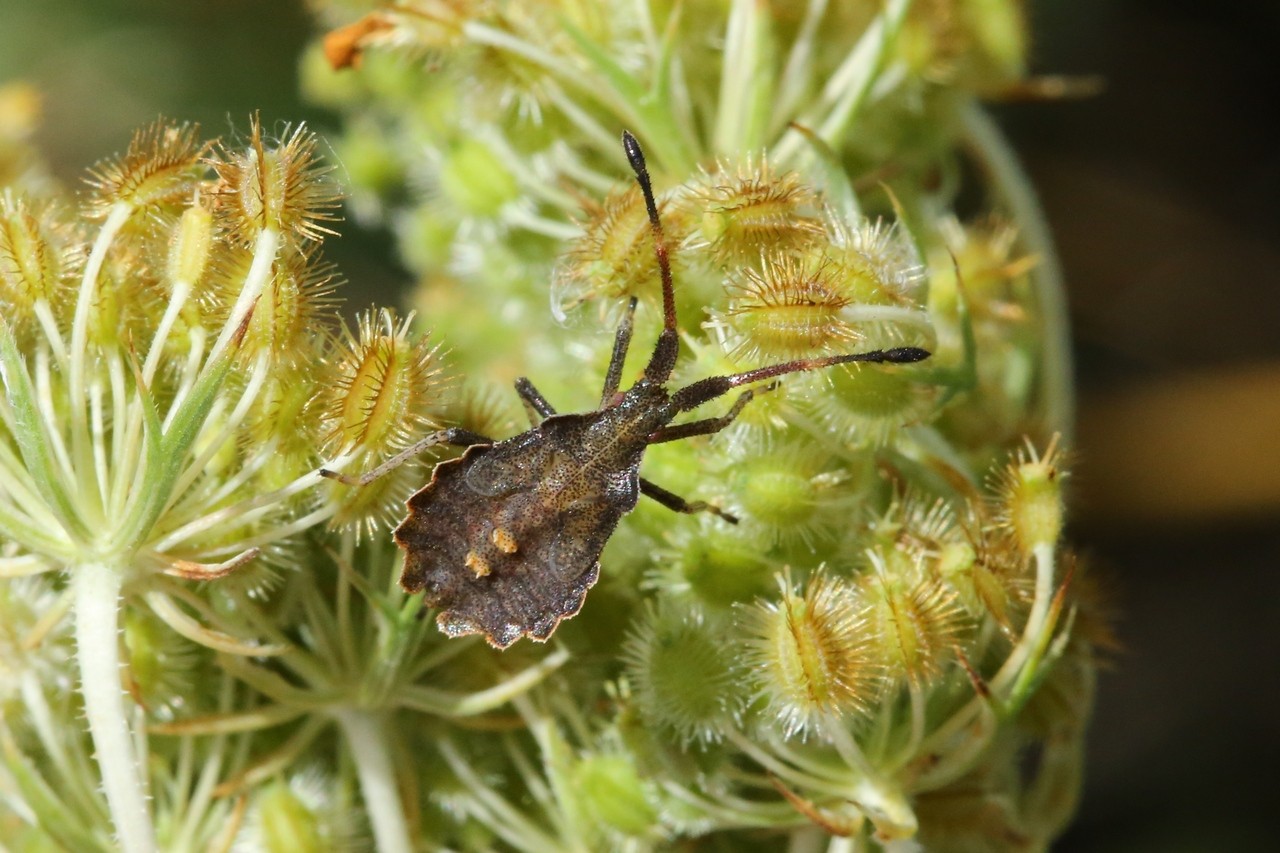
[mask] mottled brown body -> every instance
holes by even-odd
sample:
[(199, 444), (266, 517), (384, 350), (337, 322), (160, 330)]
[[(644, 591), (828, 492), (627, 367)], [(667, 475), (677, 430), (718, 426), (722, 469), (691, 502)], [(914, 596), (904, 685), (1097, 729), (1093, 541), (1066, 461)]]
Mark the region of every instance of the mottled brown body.
[[(599, 577), (599, 555), (621, 517), (635, 506), (640, 493), (639, 465), (650, 435), (673, 417), (665, 391), (642, 384), (630, 389), (616, 405), (589, 414), (553, 415), (525, 433), (491, 445), (471, 445), (460, 458), (437, 464), (432, 480), (408, 501), (409, 514), (394, 535), (407, 554), (401, 583), (408, 592), (425, 591), (424, 605), (441, 608), (439, 626), (452, 636), (482, 632), (494, 646), (506, 647), (524, 634), (536, 640), (546, 640), (561, 620), (577, 613), (588, 590)], [(470, 563), (485, 570), (458, 571)]]
[(618, 392), (622, 369), (630, 343), (637, 300), (632, 298), (617, 332), (598, 411), (560, 416), (526, 378), (515, 384), (535, 423), (529, 431), (499, 442), (455, 427), (428, 436), (359, 478), (322, 470), (323, 475), (356, 485), (373, 480), (430, 446), (445, 443), (467, 447), (462, 457), (437, 464), (431, 481), (408, 501), (409, 514), (394, 535), (407, 554), (401, 583), (406, 592), (424, 592), (424, 606), (439, 608), (438, 626), (450, 636), (480, 633), (493, 645), (502, 649), (524, 636), (545, 642), (562, 619), (575, 615), (600, 572), (599, 556), (621, 517), (634, 508), (641, 493), (680, 513), (711, 512), (734, 524), (738, 519), (704, 502), (690, 502), (638, 476), (647, 445), (718, 432), (729, 425), (753, 396), (747, 389), (724, 416), (670, 426), (672, 419), (734, 389), (789, 373), (854, 362), (907, 363), (924, 360), (930, 353), (911, 347), (798, 360), (726, 376), (706, 378), (670, 393), (665, 386), (675, 367), (680, 342), (667, 248), (643, 155), (633, 135), (623, 133), (624, 147), (644, 196), (661, 277), (664, 323), (641, 379), (623, 394)]

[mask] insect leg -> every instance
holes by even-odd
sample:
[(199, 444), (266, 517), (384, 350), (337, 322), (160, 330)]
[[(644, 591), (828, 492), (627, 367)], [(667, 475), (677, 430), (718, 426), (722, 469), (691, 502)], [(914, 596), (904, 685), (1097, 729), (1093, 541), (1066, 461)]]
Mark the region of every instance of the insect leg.
[(650, 435), (648, 444), (663, 443), (701, 435), (713, 434), (722, 430), (731, 424), (750, 401), (756, 393), (764, 393), (778, 388), (778, 382), (773, 382), (758, 392), (754, 389), (746, 391), (740, 395), (731, 408), (725, 415), (659, 429)]
[(718, 516), (732, 524), (737, 524), (739, 520), (736, 516), (706, 502), (702, 501), (690, 502), (644, 478), (639, 478), (639, 484), (641, 493), (653, 499), (662, 505), (674, 511), (689, 514), (701, 512), (709, 512)]
[(637, 305), (637, 298), (633, 296), (630, 300), (616, 333), (614, 345), (606, 376), (600, 404), (601, 409), (607, 405), (618, 390), (624, 362), (627, 354), (633, 331), (635, 313)]
[(555, 409), (538, 390), (527, 377), (520, 377), (515, 380), (515, 389), (526, 409), (532, 426), (537, 426), (542, 419), (556, 414)]
[(318, 472), (321, 476), (353, 486), (361, 486), (370, 483), (402, 465), (411, 458), (431, 447), (440, 444), (449, 444), (457, 446), (467, 447), (478, 444), (493, 444), (492, 439), (464, 429), (453, 427), (432, 433), (368, 471), (359, 475), (348, 475), (322, 468)]
[(916, 347), (900, 347), (891, 349), (798, 360), (764, 367), (728, 376), (712, 377), (698, 381), (677, 391), (671, 399), (679, 411), (687, 411), (724, 394), (736, 387), (791, 373), (814, 370), (834, 365), (856, 362), (887, 363), (912, 363), (922, 361), (931, 355), (929, 351)]

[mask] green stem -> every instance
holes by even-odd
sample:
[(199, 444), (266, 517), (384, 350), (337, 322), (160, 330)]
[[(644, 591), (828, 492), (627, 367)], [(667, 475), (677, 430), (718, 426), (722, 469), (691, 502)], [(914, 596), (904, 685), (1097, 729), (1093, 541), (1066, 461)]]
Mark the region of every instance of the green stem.
[(410, 853), (413, 849), (381, 721), (369, 713), (349, 708), (341, 708), (332, 712), (345, 736), (355, 763), (365, 807), (372, 825), (377, 849), (380, 853)]
[(1070, 441), (1073, 433), (1075, 416), (1074, 381), (1063, 273), (1044, 213), (1040, 206), (1031, 183), (1012, 149), (994, 120), (974, 101), (962, 110), (963, 130), (968, 147), (986, 171), (996, 192), (1007, 207), (1020, 231), (1023, 243), (1038, 260), (1033, 276), (1036, 291), (1035, 300), (1040, 316), (1042, 349), (1040, 370), (1043, 389), (1043, 421)]
[(76, 638), (82, 697), (108, 804), (122, 850), (128, 853), (148, 853), (156, 848), (146, 797), (144, 782), (126, 714), (120, 678), (119, 621), (123, 575), (118, 567), (102, 563), (85, 563), (74, 567)]

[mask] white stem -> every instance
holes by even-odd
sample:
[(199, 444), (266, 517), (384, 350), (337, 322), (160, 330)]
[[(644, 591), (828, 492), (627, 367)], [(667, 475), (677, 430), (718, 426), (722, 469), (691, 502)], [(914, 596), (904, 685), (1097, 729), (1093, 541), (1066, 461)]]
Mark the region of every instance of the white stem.
[(123, 578), (117, 567), (100, 563), (85, 563), (74, 568), (76, 638), (82, 697), (109, 808), (122, 850), (128, 853), (149, 853), (156, 848), (146, 797), (144, 782), (126, 716), (120, 676), (119, 633), (120, 592)]
[(994, 694), (1000, 695), (1006, 686), (1016, 679), (1036, 646), (1045, 623), (1055, 591), (1054, 567), (1055, 563), (1055, 542), (1041, 542), (1032, 547), (1036, 573), (1036, 578), (1033, 603), (1021, 638), (989, 685)]
[(73, 410), (83, 415), (83, 411), (78, 404), (84, 397), (83, 393), (87, 354), (88, 322), (99, 275), (107, 252), (116, 235), (133, 211), (133, 207), (118, 201), (111, 209), (94, 243), (81, 280), (73, 322), (69, 358), (70, 399), (77, 403)]
[(334, 716), (342, 729), (355, 763), (365, 807), (372, 825), (378, 853), (411, 853), (413, 847), (395, 779), (391, 760), (380, 721), (368, 713), (348, 708), (334, 710)]
[(231, 340), (267, 285), (280, 244), (280, 234), (272, 228), (265, 228), (256, 239), (253, 260), (240, 293), (209, 355), (206, 366), (214, 365)]
[(151, 382), (160, 363), (170, 331), (186, 302), (191, 290), (191, 282), (180, 280), (174, 283), (170, 299), (152, 340), (142, 372), (144, 382)]

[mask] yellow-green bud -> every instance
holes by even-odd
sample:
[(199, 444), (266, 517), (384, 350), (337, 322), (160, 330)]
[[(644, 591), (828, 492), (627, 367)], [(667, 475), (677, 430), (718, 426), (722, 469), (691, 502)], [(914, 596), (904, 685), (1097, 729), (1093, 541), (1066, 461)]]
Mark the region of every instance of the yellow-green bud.
[(213, 213), (197, 202), (185, 210), (174, 233), (166, 271), (170, 282), (181, 282), (191, 285), (199, 282), (209, 262), (212, 247), (213, 227)]
[(259, 830), (258, 841), (261, 849), (267, 853), (320, 853), (331, 848), (326, 842), (318, 816), (306, 805), (288, 785), (282, 782), (273, 782), (264, 787), (256, 797)]
[(646, 796), (644, 780), (640, 776), (632, 759), (623, 755), (592, 755), (586, 757), (575, 766), (572, 773), (573, 787), (582, 805), (599, 823), (630, 836), (643, 836), (658, 823), (659, 815)]

